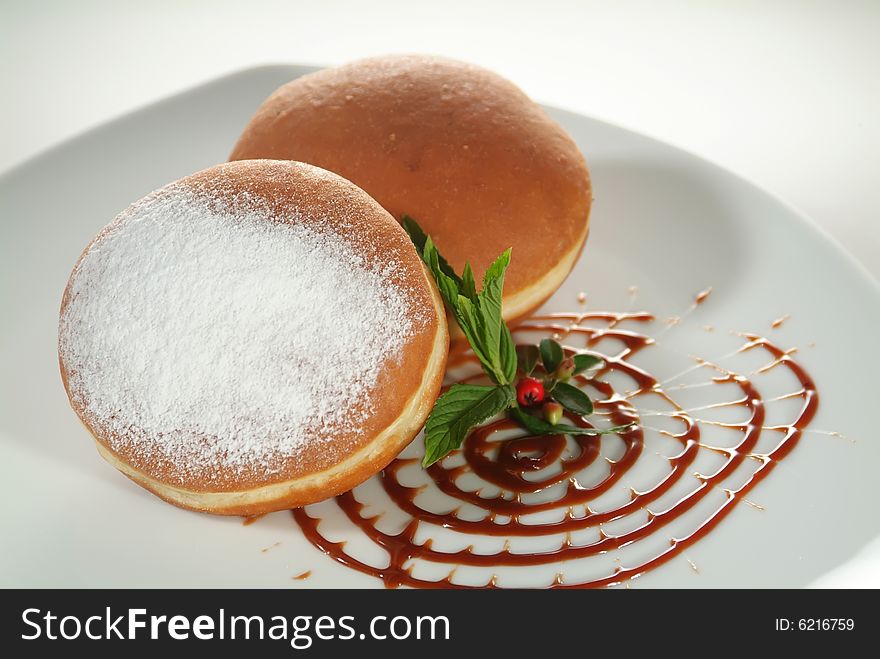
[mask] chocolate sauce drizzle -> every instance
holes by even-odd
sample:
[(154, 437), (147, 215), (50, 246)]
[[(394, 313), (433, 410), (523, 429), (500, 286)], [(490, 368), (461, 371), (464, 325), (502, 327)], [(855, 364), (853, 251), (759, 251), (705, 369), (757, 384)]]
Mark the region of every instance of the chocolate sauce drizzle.
[[(650, 313), (582, 312), (537, 316), (518, 326), (515, 336), (554, 336), (566, 343), (578, 338), (578, 348), (566, 346), (566, 351), (592, 351), (606, 361), (600, 372), (578, 377), (577, 384), (592, 389), (597, 414), (586, 419), (568, 416), (568, 421), (588, 428), (592, 423), (615, 425), (633, 422), (637, 425), (618, 436), (624, 447), (620, 458), (602, 457), (600, 436), (522, 436), (507, 437), (519, 426), (507, 419), (495, 420), (473, 431), (458, 452), (427, 469), (429, 477), (443, 494), (487, 512), (485, 517), (476, 521), (460, 517), (458, 508), (447, 512), (431, 512), (415, 501), (424, 488), (406, 486), (400, 472), (419, 463), (417, 458), (398, 458), (376, 477), (387, 495), (410, 519), (401, 533), (393, 535), (377, 529), (378, 516), (366, 516), (353, 490), (336, 498), (336, 503), (352, 524), (389, 555), (388, 567), (377, 568), (345, 552), (345, 543), (330, 541), (320, 530), (321, 518), (311, 517), (305, 508), (291, 511), (308, 540), (339, 563), (381, 579), (387, 587), (456, 588), (499, 587), (494, 576), (484, 585), (465, 585), (454, 582), (456, 566), (498, 567), (543, 565), (611, 553), (665, 530), (671, 523), (698, 507), (710, 493), (722, 491), (725, 498), (687, 534), (670, 538), (667, 547), (631, 565), (618, 564), (605, 575), (569, 583), (560, 573), (547, 588), (586, 588), (622, 584), (677, 557), (716, 527), (774, 467), (794, 449), (818, 408), (818, 395), (812, 379), (787, 351), (756, 334), (741, 334), (743, 341), (736, 354), (763, 351), (769, 359), (755, 374), (786, 368), (799, 388), (773, 400), (800, 399), (791, 421), (768, 425), (764, 398), (750, 377), (698, 358), (691, 370), (708, 369), (711, 375), (705, 386), (726, 385), (736, 392), (733, 399), (700, 408), (741, 407), (747, 419), (731, 423), (703, 420), (677, 403), (668, 384), (632, 362), (634, 356), (654, 343), (654, 339), (638, 330), (655, 320)], [(667, 457), (670, 469), (648, 488), (630, 490), (629, 501), (597, 513), (589, 505), (614, 487), (625, 487), (626, 475), (643, 456), (648, 417), (660, 415), (637, 409), (633, 399), (648, 395), (661, 398), (670, 409), (662, 415), (674, 420), (676, 431), (656, 430), (679, 445), (679, 451)], [(417, 533), (423, 523), (474, 536), (533, 537), (562, 534), (565, 538), (557, 548), (525, 553), (511, 551), (508, 543), (497, 553), (475, 553), (472, 547), (448, 552), (433, 549), (431, 540), (417, 542)], [(707, 424), (736, 431), (738, 441), (721, 447), (706, 444), (700, 429)], [(430, 581), (413, 575), (414, 560), (452, 565), (447, 577)], [(476, 381), (481, 377), (472, 355), (458, 355), (451, 358), (450, 372), (471, 370), (456, 381)], [(709, 476), (693, 472), (699, 451), (710, 450), (722, 458), (721, 466)], [(464, 475), (473, 475), (499, 490), (496, 496), (484, 497), (458, 485)], [(667, 508), (657, 503), (685, 477), (696, 477), (696, 486)], [(647, 520), (623, 533), (606, 533), (602, 526), (641, 511)], [(591, 485), (578, 479), (579, 473), (600, 459), (608, 461), (608, 474)], [(722, 484), (748, 460), (757, 465), (742, 485), (731, 489)], [(565, 511), (560, 520), (547, 523), (524, 521), (526, 516), (551, 510)], [(598, 538), (583, 544), (573, 542), (571, 534), (584, 529), (598, 529)], [(530, 496), (553, 487), (561, 488), (564, 494), (552, 500), (533, 502)], [(625, 391), (616, 391), (608, 377), (617, 372), (635, 384)], [(763, 433), (779, 434), (771, 450), (757, 451)], [(608, 355), (597, 347), (609, 340), (622, 350)], [(552, 475), (537, 480), (527, 476), (543, 470)], [(706, 299), (706, 290), (696, 297), (694, 308)]]

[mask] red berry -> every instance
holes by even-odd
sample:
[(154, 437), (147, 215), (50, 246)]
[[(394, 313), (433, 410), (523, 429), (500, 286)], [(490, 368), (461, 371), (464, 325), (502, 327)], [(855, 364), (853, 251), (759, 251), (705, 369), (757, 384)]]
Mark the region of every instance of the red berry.
[(527, 377), (521, 379), (517, 385), (517, 400), (521, 406), (531, 406), (540, 403), (544, 400), (545, 394), (544, 387), (541, 381), (535, 378)]

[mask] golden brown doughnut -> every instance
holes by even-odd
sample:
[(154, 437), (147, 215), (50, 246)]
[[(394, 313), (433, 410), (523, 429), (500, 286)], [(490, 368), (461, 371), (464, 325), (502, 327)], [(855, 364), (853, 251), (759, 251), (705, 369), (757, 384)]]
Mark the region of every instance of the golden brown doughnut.
[(274, 158), (306, 161), (338, 173), (363, 188), (399, 220), (404, 213), (413, 217), (433, 236), (441, 252), (459, 272), (468, 260), (478, 275), (507, 247), (514, 248), (504, 288), (504, 317), (509, 320), (520, 318), (540, 305), (559, 287), (574, 265), (586, 240), (591, 199), (590, 177), (582, 154), (564, 130), (517, 87), (498, 75), (474, 65), (429, 56), (391, 56), (368, 59), (302, 76), (278, 89), (259, 108), (232, 151), (231, 159)]

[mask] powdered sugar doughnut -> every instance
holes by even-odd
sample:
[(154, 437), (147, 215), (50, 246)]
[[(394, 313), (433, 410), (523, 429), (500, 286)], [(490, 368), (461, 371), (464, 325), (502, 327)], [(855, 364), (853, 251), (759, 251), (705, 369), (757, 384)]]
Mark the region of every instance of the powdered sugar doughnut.
[(442, 302), (406, 234), (386, 211), (355, 185), (325, 170), (297, 162), (239, 161), (214, 167), (167, 185), (126, 209), (90, 243), (74, 268), (63, 297), (59, 331), (59, 353), (62, 376), (72, 407), (94, 436), (100, 454), (131, 479), (177, 506), (224, 514), (253, 514), (308, 504), (350, 489), (384, 467), (420, 430), (436, 398), (445, 365), (448, 337)]

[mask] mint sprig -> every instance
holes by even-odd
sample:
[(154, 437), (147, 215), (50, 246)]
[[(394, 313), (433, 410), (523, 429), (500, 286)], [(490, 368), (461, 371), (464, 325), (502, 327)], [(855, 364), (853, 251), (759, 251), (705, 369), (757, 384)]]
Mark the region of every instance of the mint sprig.
[(544, 339), (539, 346), (516, 346), (502, 316), (502, 298), (505, 272), (510, 262), (511, 250), (506, 250), (488, 268), (483, 278), (481, 291), (477, 292), (475, 276), (470, 264), (466, 262), (460, 277), (439, 252), (431, 237), (411, 217), (403, 216), (402, 224), (432, 275), (443, 300), (467, 339), (474, 354), (493, 385), (455, 384), (438, 398), (425, 426), (425, 452), (422, 465), (428, 467), (459, 447), (473, 428), (505, 410), (527, 431), (543, 434), (596, 435), (620, 432), (632, 426), (619, 426), (607, 429), (588, 428), (545, 421), (527, 413), (517, 405), (517, 388), (513, 385), (518, 368), (528, 379), (540, 362), (546, 374), (544, 385), (547, 393), (572, 414), (586, 416), (593, 413), (593, 404), (585, 392), (565, 382), (575, 374), (598, 367), (604, 362), (593, 355), (579, 354), (567, 360), (561, 346), (551, 339)]

